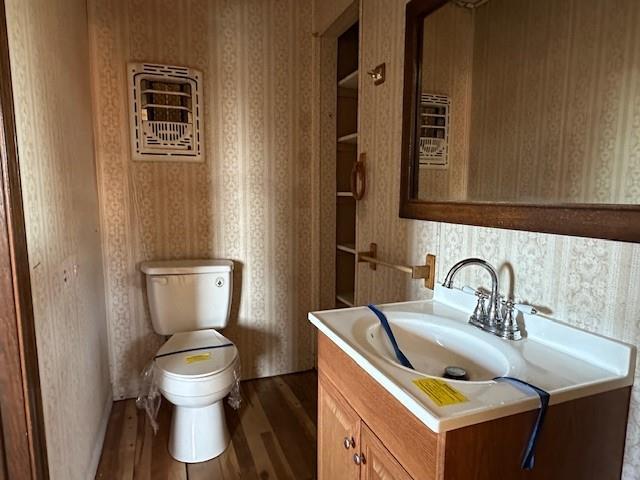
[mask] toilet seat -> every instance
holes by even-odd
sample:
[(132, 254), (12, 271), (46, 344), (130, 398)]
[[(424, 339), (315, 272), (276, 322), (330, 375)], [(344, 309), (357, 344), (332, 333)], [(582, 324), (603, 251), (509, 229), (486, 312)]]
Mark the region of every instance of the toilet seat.
[(212, 329), (176, 333), (161, 347), (156, 355), (156, 365), (162, 374), (175, 379), (188, 380), (201, 380), (221, 373), (235, 365), (238, 355), (238, 351), (235, 345), (220, 333)]

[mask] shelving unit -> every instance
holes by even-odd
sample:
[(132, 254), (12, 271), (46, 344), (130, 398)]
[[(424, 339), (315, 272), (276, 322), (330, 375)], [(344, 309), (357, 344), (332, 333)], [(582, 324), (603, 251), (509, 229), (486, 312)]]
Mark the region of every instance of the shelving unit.
[(357, 90), (358, 86), (358, 70), (356, 69), (338, 81), (338, 87), (348, 89)]
[(356, 23), (337, 39), (337, 75), (336, 84), (337, 94), (336, 117), (336, 227), (335, 304), (336, 308), (355, 306), (356, 269), (357, 265), (356, 236), (356, 221), (357, 207), (355, 198), (351, 191), (350, 176), (358, 155), (358, 71), (359, 33), (358, 24)]
[(341, 303), (347, 307), (351, 307), (355, 306), (354, 301), (354, 297), (352, 293), (348, 293), (346, 294), (336, 294), (336, 302), (337, 304)]
[(358, 135), (357, 133), (351, 133), (353, 134), (348, 134), (341, 137), (337, 138), (338, 143), (342, 143), (346, 144), (357, 145), (357, 141)]
[(338, 250), (353, 254), (355, 256), (356, 252), (355, 244), (348, 243), (346, 244), (338, 244), (337, 247)]

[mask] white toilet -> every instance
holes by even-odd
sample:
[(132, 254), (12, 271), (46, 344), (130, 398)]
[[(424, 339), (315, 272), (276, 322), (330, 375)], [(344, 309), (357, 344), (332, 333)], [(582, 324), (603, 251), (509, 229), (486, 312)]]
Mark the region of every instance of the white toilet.
[(238, 360), (238, 352), (235, 345), (215, 330), (223, 328), (228, 324), (231, 301), (233, 261), (225, 260), (182, 260), (145, 262), (140, 266), (146, 277), (147, 293), (153, 327), (156, 333), (163, 335), (172, 335), (159, 350), (156, 356), (156, 376), (160, 391), (164, 397), (174, 405), (171, 430), (168, 448), (171, 455), (179, 461), (189, 463), (203, 462), (219, 455), (226, 449), (230, 439), (224, 415), (223, 399), (230, 392), (235, 380), (234, 373)]

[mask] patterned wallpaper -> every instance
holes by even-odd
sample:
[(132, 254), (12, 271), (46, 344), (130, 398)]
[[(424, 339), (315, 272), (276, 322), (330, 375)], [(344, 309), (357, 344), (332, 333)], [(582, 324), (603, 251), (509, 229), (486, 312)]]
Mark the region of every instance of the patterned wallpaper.
[[(638, 345), (640, 338), (640, 245), (591, 239), (400, 219), (398, 215), (401, 135), (403, 55), (404, 45), (404, 0), (361, 0), (361, 23), (363, 35), (362, 69), (369, 69), (382, 62), (387, 62), (387, 81), (376, 88), (366, 77), (361, 83), (361, 147), (368, 155), (368, 193), (360, 205), (358, 247), (365, 250), (370, 241), (377, 241), (380, 257), (395, 262), (422, 262), (427, 251), (437, 255), (438, 278), (442, 280), (448, 268), (457, 260), (474, 255), (482, 257), (500, 268), (504, 291), (511, 288), (517, 298), (546, 308), (552, 316), (589, 330)], [(424, 297), (425, 292), (419, 284), (406, 279), (404, 275), (384, 269), (373, 271), (360, 264), (357, 303), (384, 302)], [(636, 386), (633, 392), (627, 439), (623, 480), (635, 480), (640, 476), (640, 388)], [(469, 270), (460, 280), (461, 284), (479, 285), (488, 282), (480, 271)], [(635, 384), (640, 385), (640, 364)], [(516, 281), (508, 281), (512, 270)]]
[(319, 197), (318, 201), (320, 217), (319, 222), (320, 241), (318, 251), (322, 260), (319, 264), (319, 278), (320, 284), (318, 309), (331, 309), (335, 307), (336, 266), (336, 161), (337, 157), (336, 144), (336, 120), (337, 92), (335, 80), (337, 75), (337, 37), (324, 35), (319, 38), (318, 54), (319, 118), (318, 171)]
[(94, 159), (87, 39), (86, 4), (84, 0), (6, 0), (6, 6), (19, 152), (38, 353), (50, 474), (53, 480), (84, 479), (93, 477), (98, 462), (111, 401), (108, 362), (108, 349)]
[[(107, 313), (111, 344), (111, 372), (116, 399), (136, 395), (139, 372), (164, 340), (152, 332), (138, 263), (148, 259), (219, 257), (233, 259), (236, 263), (232, 317), (224, 333), (238, 345), (245, 377), (267, 376), (311, 367), (314, 363), (312, 334), (305, 314), (312, 309), (314, 282), (311, 272), (311, 246), (317, 242), (317, 229), (312, 229), (311, 156), (312, 67), (311, 0), (89, 0), (89, 22), (95, 110), (98, 174), (107, 297)], [(196, 67), (204, 72), (205, 162), (200, 164), (134, 162), (130, 160), (125, 65), (131, 59)]]
[(337, 18), (352, 4), (353, 0), (313, 0), (313, 32), (321, 34), (330, 27), (333, 22)]

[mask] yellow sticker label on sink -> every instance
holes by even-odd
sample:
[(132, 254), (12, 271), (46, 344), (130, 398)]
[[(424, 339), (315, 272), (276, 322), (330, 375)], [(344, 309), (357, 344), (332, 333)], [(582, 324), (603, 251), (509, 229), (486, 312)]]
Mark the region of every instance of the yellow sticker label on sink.
[(451, 386), (447, 382), (434, 378), (422, 378), (413, 380), (413, 383), (433, 401), (439, 407), (467, 402), (468, 400), (463, 394)]
[(192, 355), (185, 357), (185, 360), (187, 364), (191, 364), (196, 362), (205, 361), (211, 358), (211, 354), (212, 353), (209, 352), (205, 353)]

